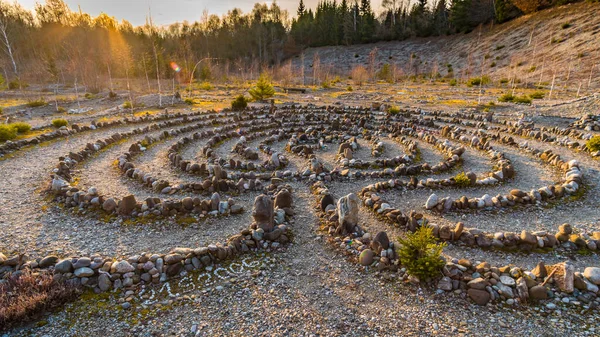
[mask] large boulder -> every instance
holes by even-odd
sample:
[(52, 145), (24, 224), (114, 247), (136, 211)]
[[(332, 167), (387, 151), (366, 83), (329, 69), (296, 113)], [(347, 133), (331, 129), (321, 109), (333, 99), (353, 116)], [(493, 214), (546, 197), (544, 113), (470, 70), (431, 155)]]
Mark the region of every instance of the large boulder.
[(258, 228), (262, 228), (266, 232), (270, 232), (274, 227), (273, 215), (274, 215), (273, 207), (273, 203), (270, 197), (264, 194), (256, 197), (254, 203), (253, 211), (252, 213), (254, 221), (257, 225)]

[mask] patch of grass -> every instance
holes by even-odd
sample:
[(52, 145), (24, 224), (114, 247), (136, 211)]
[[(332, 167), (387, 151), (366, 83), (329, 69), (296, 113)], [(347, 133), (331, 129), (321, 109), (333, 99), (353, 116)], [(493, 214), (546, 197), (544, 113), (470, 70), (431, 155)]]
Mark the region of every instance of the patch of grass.
[(67, 126), (68, 125), (68, 121), (64, 119), (55, 119), (52, 121), (52, 125), (56, 128), (59, 128), (63, 126)]
[(456, 186), (462, 187), (466, 187), (471, 185), (471, 182), (469, 178), (467, 177), (465, 172), (461, 172), (454, 177), (454, 179)]
[(535, 70), (537, 69), (537, 66), (531, 66), (528, 71), (531, 73), (536, 71)]
[(526, 104), (530, 104), (532, 103), (532, 99), (530, 97), (524, 96), (515, 96), (513, 100), (514, 103)]
[(483, 77), (472, 78), (468, 80), (467, 85), (469, 87), (475, 86), (484, 85), (491, 83), (491, 78), (490, 80), (489, 76), (481, 76)]
[(213, 87), (210, 82), (205, 81), (200, 84), (199, 87), (200, 90), (209, 91), (213, 89)]
[(350, 92), (353, 91), (353, 87), (349, 85), (346, 89), (346, 90)]
[(184, 101), (185, 103), (189, 105), (193, 105), (194, 103), (194, 99), (190, 98), (186, 98)]
[(391, 115), (398, 115), (396, 114), (400, 113), (400, 108), (396, 106), (392, 106), (388, 108), (387, 113)]
[(64, 113), (66, 112), (66, 108), (65, 108), (61, 106), (60, 105), (57, 109), (57, 113)]
[(562, 24), (561, 27), (562, 29), (566, 29), (571, 27), (572, 25), (568, 22), (566, 22)]
[(95, 99), (96, 97), (97, 96), (93, 94), (88, 92), (89, 93), (87, 93), (83, 96), (87, 99)]
[(502, 78), (501, 80), (500, 78), (500, 83), (503, 84), (507, 84), (509, 81), (509, 79), (507, 78)]
[(494, 67), (498, 64), (496, 62), (492, 62), (490, 65), (490, 67)]
[(541, 91), (535, 91), (529, 95), (530, 98), (535, 99), (543, 99), (545, 96), (545, 92)]
[(586, 146), (589, 151), (592, 152), (600, 151), (600, 136), (594, 136), (586, 142)]
[(14, 274), (10, 275), (6, 278), (4, 283), (0, 283), (0, 326), (4, 328), (12, 327), (29, 321), (39, 316), (46, 311), (63, 305), (67, 302), (74, 299), (82, 293), (81, 288), (76, 286), (72, 283), (61, 282), (53, 279), (52, 274), (47, 272), (34, 273), (26, 269), (20, 274)]
[(498, 100), (500, 102), (510, 102), (514, 101), (515, 97), (510, 93), (506, 93), (499, 97)]
[(495, 48), (496, 51), (500, 50), (506, 47), (503, 45), (497, 45)]
[(133, 105), (131, 101), (125, 101), (123, 105), (123, 108), (126, 109), (132, 109), (133, 107)]
[(16, 123), (9, 124), (9, 126), (15, 128), (17, 132), (17, 133), (22, 134), (29, 132), (31, 129), (31, 125), (27, 123), (23, 122), (14, 122)]
[(453, 79), (450, 80), (449, 85), (452, 86), (456, 86), (457, 84), (457, 80), (453, 78)]
[(4, 124), (0, 124), (0, 141), (4, 142), (5, 141), (15, 139), (17, 136), (17, 130), (9, 125)]
[(27, 102), (27, 106), (30, 107), (38, 107), (45, 106), (47, 103), (42, 99), (38, 99), (40, 100), (35, 100)]
[(442, 251), (446, 244), (444, 243), (439, 244), (433, 234), (433, 228), (426, 226), (422, 226), (413, 233), (406, 233), (406, 238), (399, 238), (400, 247), (398, 253), (401, 264), (405, 267), (410, 275), (416, 276), (422, 279), (432, 278), (439, 274), (445, 264), (445, 260), (441, 256)]

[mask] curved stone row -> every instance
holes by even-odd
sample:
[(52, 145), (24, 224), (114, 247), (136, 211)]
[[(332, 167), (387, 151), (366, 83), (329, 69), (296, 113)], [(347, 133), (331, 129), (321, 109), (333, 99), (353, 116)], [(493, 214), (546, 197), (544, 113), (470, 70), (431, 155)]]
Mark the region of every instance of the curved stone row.
[[(573, 265), (567, 262), (546, 267), (541, 261), (534, 270), (530, 271), (511, 265), (495, 267), (486, 262), (473, 263), (466, 259), (454, 259), (447, 261), (443, 270), (443, 276), (436, 282), (440, 292), (451, 292), (469, 298), (478, 305), (485, 305), (490, 302), (503, 301), (510, 305), (539, 301), (543, 303), (548, 299), (557, 295), (561, 296), (574, 295), (586, 303), (596, 300), (599, 292), (600, 278), (600, 267), (586, 267), (583, 273), (575, 271)], [(311, 187), (316, 196), (318, 213), (321, 221), (321, 228), (329, 234), (328, 240), (352, 257), (358, 263), (366, 267), (372, 266), (380, 271), (387, 270), (402, 273), (402, 261), (397, 259), (397, 255), (382, 247), (395, 247), (394, 243), (389, 241), (387, 233), (381, 231), (373, 237), (358, 225), (358, 198), (353, 194), (340, 198), (335, 206), (335, 200), (323, 182), (318, 182)], [(413, 218), (417, 225), (425, 225), (427, 221), (413, 213)], [(465, 230), (458, 224), (458, 228), (464, 236)], [(407, 275), (400, 275), (400, 279), (405, 279)], [(546, 308), (552, 309), (552, 305), (548, 304)]]
[(419, 226), (426, 225), (433, 229), (433, 235), (443, 241), (472, 247), (501, 249), (511, 251), (515, 250), (529, 252), (535, 249), (554, 249), (558, 248), (576, 251), (581, 249), (595, 251), (600, 247), (600, 232), (589, 233), (574, 233), (570, 225), (566, 224), (559, 226), (559, 231), (554, 235), (545, 231), (529, 232), (524, 229), (521, 233), (505, 232), (488, 233), (477, 228), (465, 228), (464, 223), (460, 222), (453, 227), (449, 225), (438, 225), (430, 222), (421, 214), (411, 211), (409, 216), (403, 215), (401, 211), (395, 208), (385, 201), (377, 192), (395, 187), (393, 180), (390, 182), (382, 182), (370, 185), (362, 189), (359, 195), (364, 206), (373, 211), (380, 219), (397, 227), (403, 228), (415, 232)]
[(65, 126), (53, 131), (41, 134), (34, 137), (22, 139), (14, 141), (7, 141), (0, 145), (0, 157), (9, 153), (17, 151), (25, 147), (38, 144), (49, 141), (67, 137), (79, 133), (102, 128), (107, 128), (124, 125), (156, 122), (178, 118), (187, 118), (201, 115), (206, 113), (201, 111), (197, 111), (188, 113), (169, 113), (167, 108), (165, 113), (151, 116), (129, 117), (108, 121), (93, 122), (87, 125), (72, 124), (69, 129)]
[[(122, 216), (136, 216), (161, 215), (166, 216), (181, 213), (199, 213), (209, 211), (204, 209), (205, 202), (197, 198), (172, 199), (148, 198), (141, 203), (137, 201), (134, 195), (129, 195), (121, 199), (104, 195), (92, 186), (86, 191), (82, 191), (69, 183), (72, 178), (71, 170), (79, 163), (117, 141), (136, 135), (165, 128), (174, 125), (170, 120), (142, 128), (137, 128), (125, 133), (118, 133), (103, 140), (88, 144), (84, 149), (76, 153), (71, 152), (68, 156), (59, 158), (60, 162), (53, 172), (52, 177), (51, 190), (57, 202), (62, 203), (67, 207), (78, 207), (82, 209), (88, 208)], [(225, 206), (219, 214), (229, 214), (229, 203)], [(202, 116), (203, 120), (209, 117)], [(161, 137), (166, 137), (164, 132)]]
[(584, 129), (586, 131), (600, 131), (600, 115), (585, 115), (587, 116), (583, 116), (578, 120), (572, 123), (571, 124), (570, 126), (574, 128), (580, 129)]
[[(406, 148), (410, 153), (409, 155), (405, 155), (392, 158), (383, 158), (370, 161), (361, 160), (352, 158), (352, 154), (353, 148), (346, 145), (343, 145), (349, 143), (341, 143), (337, 154), (340, 156), (339, 165), (344, 168), (355, 168), (359, 169), (374, 168), (394, 168), (402, 164), (409, 164), (414, 163), (419, 151), (417, 145), (413, 140), (407, 139), (407, 137), (398, 137), (393, 139), (395, 140)], [(382, 144), (384, 143), (378, 142), (376, 144)]]
[(192, 271), (207, 268), (226, 260), (232, 259), (239, 255), (256, 252), (260, 250), (277, 251), (290, 241), (293, 211), (292, 188), (288, 185), (271, 186), (265, 190), (267, 194), (257, 196), (252, 214), (254, 221), (245, 229), (224, 241), (196, 248), (175, 248), (166, 254), (144, 252), (130, 256), (114, 258), (97, 255), (72, 257), (63, 259), (53, 255), (33, 260), (29, 260), (24, 253), (8, 257), (0, 252), (0, 279), (11, 273), (20, 273), (28, 268), (37, 271), (45, 270), (52, 271), (56, 279), (65, 280), (101, 292), (113, 289), (134, 289), (140, 285), (161, 283), (173, 278), (183, 276)]
[[(227, 172), (223, 170), (219, 170), (215, 176), (213, 166), (209, 166), (212, 176), (207, 179), (192, 183), (180, 184), (173, 184), (166, 180), (153, 177), (153, 176), (144, 172), (140, 169), (135, 167), (135, 165), (132, 161), (135, 155), (141, 153), (141, 146), (135, 142), (130, 148), (128, 152), (119, 156), (118, 161), (118, 166), (123, 174), (130, 178), (140, 181), (144, 186), (149, 187), (155, 192), (165, 194), (172, 194), (181, 191), (197, 193), (212, 193), (216, 191), (244, 191), (245, 189), (227, 176)], [(214, 130), (209, 130), (194, 134), (194, 136), (198, 135), (197, 139), (204, 138), (235, 128), (240, 125), (231, 124)], [(196, 128), (201, 128), (207, 125), (197, 125), (192, 127), (188, 127), (172, 131), (171, 134), (179, 134), (190, 131)], [(146, 143), (151, 144), (157, 141), (166, 139), (167, 134), (162, 134), (158, 139), (147, 139)], [(209, 173), (204, 163), (198, 171)], [(257, 186), (252, 186), (249, 190), (261, 189), (260, 181)], [(172, 161), (169, 162), (176, 167), (183, 167), (182, 165)], [(261, 128), (261, 126), (255, 125), (249, 128)], [(250, 126), (251, 124), (242, 123), (241, 126)], [(185, 137), (176, 144), (180, 144), (182, 140), (190, 139)], [(170, 155), (169, 158), (174, 158)]]
[[(594, 157), (600, 157), (600, 151), (593, 152), (587, 148), (585, 142), (594, 136), (593, 134), (580, 132), (572, 128), (547, 127), (535, 128), (534, 122), (527, 122), (523, 119), (516, 121), (504, 121), (500, 123), (493, 122), (491, 118), (484, 123), (482, 116), (476, 116), (473, 114), (456, 114), (459, 116), (451, 116), (449, 113), (435, 112), (430, 114), (435, 120), (442, 121), (449, 124), (460, 124), (481, 129), (487, 129), (510, 134), (525, 138), (532, 138), (544, 142), (552, 143), (587, 153)], [(479, 121), (477, 124), (461, 120), (460, 118)], [(558, 138), (552, 135), (562, 136), (562, 138)], [(568, 137), (576, 138), (578, 140), (573, 140)], [(490, 127), (486, 124), (494, 124)], [(581, 139), (583, 142), (576, 141)]]
[(399, 263), (394, 242), (391, 242), (386, 232), (380, 232), (374, 235), (366, 231), (358, 225), (358, 209), (360, 200), (354, 193), (341, 198), (336, 202), (333, 196), (323, 182), (317, 182), (310, 186), (312, 191), (317, 199), (316, 209), (321, 221), (321, 230), (329, 234), (333, 243), (344, 247), (346, 252), (362, 265), (367, 266), (373, 265), (378, 270), (388, 270), (397, 271)]

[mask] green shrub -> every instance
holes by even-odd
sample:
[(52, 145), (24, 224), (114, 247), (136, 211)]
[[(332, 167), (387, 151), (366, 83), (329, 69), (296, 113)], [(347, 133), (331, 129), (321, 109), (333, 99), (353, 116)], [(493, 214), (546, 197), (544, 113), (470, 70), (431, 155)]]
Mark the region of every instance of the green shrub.
[(535, 71), (537, 68), (537, 66), (531, 66), (529, 70), (530, 73), (535, 72)]
[(321, 87), (325, 89), (327, 89), (331, 88), (331, 83), (327, 81), (324, 81), (321, 83)]
[(442, 251), (446, 244), (438, 244), (436, 239), (433, 235), (433, 228), (426, 226), (422, 226), (413, 233), (406, 233), (406, 239), (399, 238), (400, 247), (398, 251), (401, 264), (406, 268), (409, 274), (424, 279), (430, 278), (436, 276), (444, 266), (445, 262), (441, 256)]
[(0, 141), (4, 141), (11, 140), (17, 137), (17, 130), (13, 127), (9, 125), (4, 124), (0, 124)]
[(3, 76), (0, 73), (0, 90), (4, 88), (5, 84), (5, 80)]
[(526, 104), (530, 104), (532, 103), (532, 99), (526, 96), (520, 96), (518, 97), (514, 97), (513, 102), (516, 103)]
[(387, 113), (391, 115), (398, 115), (396, 114), (400, 113), (400, 108), (396, 106), (392, 106), (388, 108)]
[(42, 99), (38, 99), (40, 100), (29, 101), (27, 104), (27, 106), (32, 107), (38, 107), (45, 106), (47, 103)]
[(129, 109), (133, 108), (133, 105), (131, 101), (125, 101), (123, 105), (124, 110), (125, 109)]
[(352, 86), (348, 86), (347, 89), (347, 91), (353, 91), (353, 90)]
[(275, 92), (270, 79), (267, 74), (262, 73), (257, 82), (255, 87), (249, 90), (249, 94), (251, 95), (254, 100), (263, 100), (273, 96)]
[(189, 105), (193, 105), (194, 103), (194, 99), (190, 98), (186, 98), (184, 101), (185, 103)]
[(388, 82), (392, 82), (392, 78), (393, 78), (392, 74), (392, 70), (390, 65), (386, 63), (387, 64), (384, 64), (377, 74), (377, 78)]
[(545, 92), (541, 91), (537, 91), (529, 95), (532, 99), (543, 99), (545, 96)]
[(510, 102), (514, 101), (515, 97), (510, 93), (506, 93), (499, 97), (498, 100), (500, 102)]
[(8, 125), (16, 129), (17, 133), (26, 133), (30, 131), (31, 129), (31, 125), (27, 123), (23, 122), (16, 122)]
[(502, 45), (497, 45), (495, 49), (497, 51), (502, 49), (506, 46)]
[(109, 93), (109, 98), (113, 99), (118, 97), (118, 94), (111, 90)]
[(594, 136), (586, 142), (586, 146), (590, 152), (593, 152), (600, 151), (600, 136)]
[(0, 115), (3, 113), (3, 109), (4, 108), (0, 107)]
[(467, 177), (465, 172), (461, 172), (454, 177), (455, 184), (460, 187), (466, 187), (471, 185), (471, 182), (469, 178)]
[(95, 95), (89, 92), (87, 93), (83, 96), (87, 99), (95, 99), (96, 97)]
[(14, 90), (19, 89), (20, 85), (19, 87), (19, 82), (16, 80), (14, 80), (9, 82), (8, 87), (10, 90)]
[(64, 119), (55, 119), (52, 121), (52, 125), (56, 128), (59, 128), (63, 126), (67, 126), (68, 125), (68, 121)]
[(450, 80), (449, 85), (452, 86), (456, 86), (457, 84), (457, 80), (453, 78), (453, 79)]
[(507, 84), (509, 81), (509, 79), (507, 78), (502, 78), (501, 80), (500, 78), (500, 83), (503, 84)]
[(61, 106), (60, 105), (57, 109), (57, 112), (60, 113), (64, 113), (66, 112), (66, 108), (65, 108)]
[(231, 104), (232, 110), (236, 111), (240, 111), (245, 109), (246, 108), (248, 104), (248, 100), (246, 99), (244, 95), (239, 95), (233, 100)]
[(490, 67), (494, 67), (498, 64), (496, 62), (492, 62), (490, 65)]
[(562, 24), (561, 27), (562, 29), (566, 29), (572, 26), (571, 25), (569, 22), (566, 22)]

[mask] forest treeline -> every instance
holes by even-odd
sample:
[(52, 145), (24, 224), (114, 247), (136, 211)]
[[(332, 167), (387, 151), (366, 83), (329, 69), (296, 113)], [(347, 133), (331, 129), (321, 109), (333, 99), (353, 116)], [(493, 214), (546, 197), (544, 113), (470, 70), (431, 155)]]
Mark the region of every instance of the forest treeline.
[[(382, 12), (375, 14), (370, 0), (324, 0), (314, 9), (306, 8), (302, 0), (293, 18), (275, 2), (270, 5), (257, 3), (249, 14), (235, 8), (222, 16), (199, 13), (200, 21), (176, 23), (166, 26), (155, 26), (149, 14), (145, 25), (135, 27), (127, 21), (101, 14), (96, 17), (70, 8), (61, 0), (47, 0), (36, 5), (33, 11), (26, 10), (17, 3), (0, 0), (0, 64), (2, 77), (14, 87), (25, 81), (44, 83), (71, 83), (76, 80), (90, 88), (112, 87), (112, 78), (138, 78), (155, 79), (179, 77), (187, 79), (196, 68), (194, 76), (206, 80), (217, 77), (226, 78), (229, 74), (250, 72), (256, 75), (265, 67), (276, 65), (307, 47), (331, 45), (347, 45), (380, 41), (400, 40), (418, 36), (433, 36), (467, 32), (484, 23), (506, 21), (524, 14), (573, 1), (567, 0), (436, 0), (432, 3), (422, 0), (412, 3), (407, 0), (382, 0)], [(217, 62), (220, 73), (214, 71)]]

